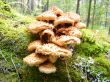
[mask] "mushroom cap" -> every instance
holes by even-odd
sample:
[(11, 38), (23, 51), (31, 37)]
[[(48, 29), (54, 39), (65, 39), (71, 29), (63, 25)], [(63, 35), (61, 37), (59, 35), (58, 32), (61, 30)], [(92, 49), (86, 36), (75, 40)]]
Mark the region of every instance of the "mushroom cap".
[(58, 46), (52, 43), (47, 43), (49, 44), (43, 44), (43, 46), (39, 46), (37, 47), (35, 52), (38, 53), (42, 53), (44, 55), (51, 55), (60, 57), (61, 56), (71, 57), (72, 56), (72, 52), (69, 50)]
[(58, 57), (59, 56), (56, 56), (50, 55), (48, 59), (51, 63), (55, 63), (57, 61)]
[(28, 29), (31, 33), (36, 34), (46, 29), (53, 29), (55, 27), (51, 24), (49, 24), (41, 21), (37, 21), (29, 25)]
[(78, 38), (81, 37), (82, 33), (79, 31), (80, 30), (74, 27), (69, 27), (67, 28), (61, 28), (57, 30), (57, 33), (60, 33), (66, 35), (78, 37)]
[(48, 62), (44, 63), (39, 66), (39, 71), (43, 73), (50, 74), (51, 73), (55, 73), (56, 72), (56, 68), (52, 63)]
[(80, 15), (76, 14), (77, 13), (68, 12), (64, 14), (66, 15), (64, 16), (67, 16), (71, 19), (75, 21), (73, 22), (79, 22), (80, 20)]
[(87, 28), (85, 27), (87, 26), (83, 23), (81, 22), (79, 22), (75, 24), (75, 27), (79, 29)]
[(63, 16), (65, 15), (58, 17), (58, 19), (54, 21), (54, 26), (56, 26), (56, 27), (61, 24), (62, 25), (66, 23), (67, 24), (69, 24), (74, 25), (74, 21), (72, 20), (67, 16)]
[(47, 29), (43, 31), (40, 36), (41, 40), (45, 43), (45, 42), (48, 43), (46, 42), (51, 42), (54, 36), (55, 36), (53, 31), (51, 29)]
[(82, 34), (77, 28), (73, 28), (75, 29), (70, 31), (69, 30), (68, 35), (73, 36), (80, 38)]
[(51, 20), (55, 20), (57, 17), (54, 13), (50, 11), (45, 11), (47, 12), (44, 12), (35, 18), (38, 20), (43, 21), (47, 20), (47, 21)]
[(62, 10), (55, 6), (52, 6), (49, 10), (53, 12), (57, 17), (62, 16), (64, 14)]
[(29, 55), (24, 58), (23, 57), (23, 62), (30, 66), (37, 66), (47, 60), (47, 57), (41, 54), (37, 54), (33, 53)]
[(36, 46), (42, 45), (41, 41), (39, 40), (38, 40), (31, 42), (28, 46), (28, 51), (30, 51), (30, 52), (35, 50), (36, 48)]
[(80, 42), (81, 42), (79, 38), (71, 36), (65, 35), (61, 35), (63, 36), (57, 36), (51, 41), (54, 43), (60, 46), (66, 46), (68, 44), (80, 44)]

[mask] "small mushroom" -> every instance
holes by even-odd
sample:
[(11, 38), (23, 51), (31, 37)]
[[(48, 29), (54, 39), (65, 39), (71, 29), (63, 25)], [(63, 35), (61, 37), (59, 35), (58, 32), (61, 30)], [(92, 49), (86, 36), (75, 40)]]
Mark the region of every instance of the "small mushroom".
[(79, 37), (77, 38), (81, 37), (82, 34), (80, 33), (82, 32), (78, 31), (80, 30), (74, 27), (70, 27), (68, 28), (61, 28), (57, 30), (57, 34), (67, 35), (72, 36)]
[(82, 34), (79, 30), (79, 29), (72, 27), (71, 26), (72, 30), (67, 32), (67, 35), (75, 37), (80, 38)]
[(49, 29), (53, 29), (55, 27), (51, 24), (49, 24), (41, 21), (37, 21), (29, 25), (28, 29), (31, 33), (36, 34), (44, 30)]
[(37, 46), (42, 45), (41, 41), (39, 40), (38, 40), (31, 42), (28, 46), (28, 51), (32, 52), (33, 51), (35, 50)]
[(62, 10), (55, 6), (52, 6), (49, 10), (53, 12), (57, 17), (62, 16), (64, 14)]
[(52, 43), (47, 43), (49, 44), (44, 44), (41, 46), (36, 47), (36, 51), (34, 52), (38, 53), (42, 53), (44, 55), (51, 55), (61, 57), (59, 56), (64, 56), (68, 57), (68, 58), (72, 56), (72, 52), (69, 50), (58, 46)]
[(63, 28), (68, 27), (74, 25), (74, 21), (72, 20), (67, 16), (60, 16), (56, 21), (55, 19), (54, 26), (58, 28)]
[(69, 12), (65, 13), (65, 16), (69, 17), (70, 19), (74, 21), (74, 23), (79, 22), (80, 22), (80, 15), (79, 15), (75, 13), (74, 13)]
[(44, 43), (51, 42), (54, 36), (55, 36), (53, 31), (51, 29), (47, 29), (43, 31), (40, 36), (42, 42)]
[(87, 28), (85, 27), (87, 26), (83, 23), (81, 22), (79, 22), (75, 24), (75, 27), (79, 29)]
[(36, 17), (37, 20), (47, 22), (53, 24), (54, 20), (55, 21), (57, 17), (52, 11), (47, 11), (43, 13)]
[(24, 58), (23, 57), (23, 62), (30, 66), (37, 66), (47, 60), (47, 57), (41, 54), (37, 54), (33, 53), (29, 55)]
[(79, 38), (71, 36), (63, 35), (61, 36), (57, 36), (51, 41), (54, 43), (60, 46), (66, 46), (68, 44), (80, 44), (80, 42), (81, 42)]
[(52, 63), (48, 62), (44, 63), (39, 66), (39, 71), (43, 73), (50, 74), (51, 73), (55, 73), (56, 72), (56, 68)]

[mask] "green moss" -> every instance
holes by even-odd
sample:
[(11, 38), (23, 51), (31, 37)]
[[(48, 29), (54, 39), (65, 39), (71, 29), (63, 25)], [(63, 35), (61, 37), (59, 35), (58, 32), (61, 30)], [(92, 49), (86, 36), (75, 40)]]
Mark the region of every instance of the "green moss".
[(11, 8), (9, 4), (8, 4), (2, 0), (0, 0), (0, 15), (3, 17), (13, 17), (14, 16), (12, 12), (11, 13)]
[(35, 81), (40, 82), (45, 82), (43, 81), (50, 82), (68, 82), (67, 71), (66, 73), (65, 63), (62, 63), (62, 61), (58, 61), (56, 62), (57, 72), (55, 73), (49, 74), (45, 74), (38, 71), (38, 68), (34, 67), (30, 67), (26, 66), (24, 70), (23, 77), (23, 82), (28, 82), (26, 81), (31, 82), (37, 82)]
[(86, 42), (93, 43), (96, 41), (95, 37), (95, 33), (91, 30), (87, 29), (84, 29), (80, 30), (82, 33), (82, 38), (81, 36), (82, 42)]
[(0, 23), (0, 48), (2, 49), (6, 49), (6, 50), (14, 52), (18, 54), (26, 53), (27, 46), (30, 42), (31, 40), (32, 42), (33, 37), (29, 32), (28, 33), (26, 27), (22, 27), (22, 26), (18, 28), (14, 28), (13, 25), (13, 21), (6, 20), (2, 20), (1, 18)]
[[(28, 22), (27, 22), (23, 25), (22, 25), (18, 23), (16, 24), (18, 25), (17, 28), (14, 26), (16, 22), (17, 21), (6, 19), (8, 20), (0, 19), (0, 36), (1, 34), (0, 39), (0, 47), (4, 56), (6, 60), (9, 60), (8, 63), (5, 61), (4, 62), (6, 63), (2, 65), (6, 67), (4, 68), (13, 67), (9, 69), (14, 69), (15, 76), (14, 77), (10, 75), (12, 73), (10, 70), (10, 74), (7, 74), (12, 80), (10, 80), (6, 82), (9, 82), (13, 80), (15, 79), (13, 78), (17, 79), (17, 81), (19, 80), (18, 75), (18, 74), (15, 69), (12, 62), (11, 58), (11, 54), (14, 62), (14, 63), (16, 66), (21, 78), (20, 79), (24, 82), (42, 82), (46, 80), (49, 82), (68, 82), (68, 79), (65, 67), (65, 64), (63, 63), (60, 62), (62, 61), (57, 62), (56, 66), (58, 67), (57, 72), (53, 74), (47, 75), (39, 72), (38, 69), (39, 68), (33, 67), (28, 67), (24, 64), (23, 63), (22, 58), (27, 55), (28, 55), (27, 51), (27, 47), (30, 42), (34, 40), (35, 40), (36, 36), (31, 35), (27, 30), (25, 26), (24, 28), (24, 25), (26, 26), (27, 23), (30, 23)], [(4, 78), (0, 79), (0, 80), (5, 81), (6, 81)], [(1, 54), (0, 54), (2, 59), (4, 60), (4, 58), (3, 58)], [(25, 19), (21, 20), (18, 21), (21, 21), (26, 22), (22, 20), (24, 20)], [(5, 75), (6, 75), (6, 74), (2, 74)], [(8, 77), (7, 79), (9, 79)]]
[(82, 38), (82, 43), (79, 45), (75, 46), (76, 52), (80, 54), (82, 54), (86, 56), (99, 56), (100, 54), (101, 52), (101, 54), (107, 52), (110, 47), (110, 44), (102, 38), (99, 36), (100, 37), (96, 36), (96, 33), (91, 30), (87, 29), (82, 29), (84, 30), (80, 30), (82, 31), (82, 35), (81, 40)]
[[(25, 82), (42, 82), (46, 80), (48, 82), (68, 82), (68, 78), (67, 73), (65, 66), (65, 63), (60, 63), (64, 61), (59, 61), (56, 63), (56, 67), (58, 68), (56, 73), (47, 75), (47, 74), (40, 73), (36, 67), (29, 67), (24, 64), (23, 63), (22, 61), (23, 55), (27, 55), (28, 54), (26, 49), (28, 44), (36, 38), (33, 36), (28, 32), (27, 31), (26, 27), (23, 26), (29, 22), (22, 24), (24, 25), (17, 23), (17, 25), (18, 25), (16, 29), (14, 26), (16, 22), (17, 21), (9, 20), (10, 19), (5, 20), (1, 19), (0, 22), (0, 47), (5, 57), (8, 61), (8, 63), (3, 63), (3, 66), (6, 68), (14, 69), (15, 70), (11, 72), (11, 70), (7, 75), (7, 79), (11, 78), (15, 78), (11, 80), (15, 81), (18, 80), (18, 75), (12, 63), (11, 59), (11, 55), (12, 53), (13, 60), (15, 64), (20, 75), (22, 81)], [(70, 74), (72, 81), (76, 82), (83, 81), (82, 78), (81, 77), (82, 73), (74, 68), (74, 63), (76, 60), (78, 55), (82, 56), (80, 57), (84, 57), (93, 56), (94, 58), (98, 57), (97, 58), (101, 56), (98, 54), (102, 54), (106, 52), (109, 47), (109, 44), (103, 40), (99, 40), (101, 41), (99, 42), (94, 38), (93, 42), (92, 40), (91, 42), (91, 34), (93, 34), (94, 33), (86, 34), (86, 32), (84, 36), (83, 34), (82, 42), (80, 45), (75, 46), (76, 52), (71, 59), (67, 61), (68, 65), (69, 74)], [(104, 59), (106, 58), (100, 58), (100, 59), (96, 59), (95, 58), (96, 62), (101, 62), (102, 63), (97, 65), (97, 63), (95, 65), (97, 66), (93, 66), (93, 69), (97, 69), (96, 72), (102, 71), (104, 75), (104, 76), (109, 77), (108, 71), (110, 71), (109, 66), (110, 66), (109, 64), (103, 63), (101, 59), (102, 59), (103, 59), (105, 63), (105, 61)], [(6, 80), (2, 78), (0, 80), (5, 81), (7, 81)], [(4, 74), (1, 73), (0, 77), (1, 76), (3, 77)], [(86, 38), (85, 41), (83, 38)], [(109, 62), (108, 59), (106, 62)], [(2, 55), (1, 58), (3, 59)], [(20, 21), (22, 21), (21, 19)], [(12, 76), (11, 74), (12, 72)], [(85, 82), (85, 79), (84, 81)]]

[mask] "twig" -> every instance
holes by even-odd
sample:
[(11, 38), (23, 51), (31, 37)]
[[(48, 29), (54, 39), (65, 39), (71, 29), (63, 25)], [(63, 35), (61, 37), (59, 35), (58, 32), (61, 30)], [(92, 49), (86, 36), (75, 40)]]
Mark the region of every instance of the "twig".
[(67, 65), (67, 61), (65, 61), (66, 71), (67, 71), (68, 81), (71, 82), (72, 82), (69, 72)]
[(12, 57), (12, 53), (11, 55), (11, 61), (16, 71), (18, 77), (18, 81), (21, 82), (18, 70), (17, 69)]
[(7, 60), (1, 50), (0, 48), (0, 53), (6, 62), (7, 62)]

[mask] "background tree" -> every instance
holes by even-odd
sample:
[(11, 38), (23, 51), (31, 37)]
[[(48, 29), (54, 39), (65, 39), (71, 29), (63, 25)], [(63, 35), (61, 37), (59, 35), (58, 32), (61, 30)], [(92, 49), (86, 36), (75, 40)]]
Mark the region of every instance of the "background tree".
[(89, 0), (89, 6), (88, 11), (87, 22), (87, 27), (89, 27), (90, 19), (91, 10), (91, 6), (92, 0)]
[(77, 0), (77, 2), (76, 13), (80, 14), (79, 8), (80, 6), (80, 0)]
[(95, 15), (96, 9), (95, 11), (96, 7), (96, 0), (94, 0), (93, 12), (92, 23), (92, 28), (93, 28), (95, 20)]

